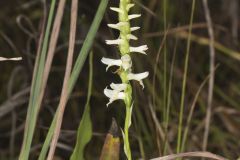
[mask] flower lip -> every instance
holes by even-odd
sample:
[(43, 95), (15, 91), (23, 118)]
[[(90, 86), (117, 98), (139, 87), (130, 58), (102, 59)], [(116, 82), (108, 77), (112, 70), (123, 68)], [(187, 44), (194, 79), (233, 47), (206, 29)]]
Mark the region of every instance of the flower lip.
[(148, 49), (147, 45), (141, 45), (143, 46), (135, 47), (130, 47), (130, 52), (136, 52), (144, 54), (146, 54), (146, 52), (144, 51), (148, 50)]

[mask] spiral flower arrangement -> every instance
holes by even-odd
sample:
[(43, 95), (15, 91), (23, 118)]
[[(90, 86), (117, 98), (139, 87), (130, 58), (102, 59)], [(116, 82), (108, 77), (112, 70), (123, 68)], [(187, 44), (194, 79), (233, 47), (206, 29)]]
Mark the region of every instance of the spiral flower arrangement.
[(138, 38), (131, 33), (141, 28), (139, 27), (131, 27), (130, 20), (137, 18), (141, 16), (140, 14), (129, 14), (130, 9), (135, 5), (129, 0), (120, 0), (119, 8), (114, 7), (110, 7), (111, 10), (117, 12), (118, 16), (119, 22), (115, 24), (107, 24), (110, 28), (118, 30), (120, 34), (118, 38), (114, 40), (106, 40), (106, 44), (111, 45), (117, 45), (121, 55), (121, 59), (112, 59), (103, 57), (101, 60), (103, 64), (107, 65), (106, 72), (110, 66), (118, 66), (119, 68), (117, 72), (121, 79), (122, 83), (119, 84), (113, 83), (110, 84), (110, 89), (106, 87), (104, 90), (104, 94), (109, 98), (109, 103), (108, 101), (107, 106), (111, 104), (114, 100), (123, 100), (125, 104), (126, 108), (126, 115), (125, 120), (124, 131), (122, 131), (124, 143), (124, 151), (128, 159), (131, 160), (131, 151), (129, 143), (128, 131), (131, 124), (131, 118), (133, 106), (132, 95), (132, 87), (130, 81), (133, 80), (137, 80), (144, 89), (144, 86), (142, 80), (148, 76), (150, 72), (136, 73), (132, 73), (132, 64), (131, 53), (140, 53), (146, 55), (146, 50), (148, 49), (147, 45), (144, 45), (137, 47), (130, 46), (130, 40), (137, 40)]

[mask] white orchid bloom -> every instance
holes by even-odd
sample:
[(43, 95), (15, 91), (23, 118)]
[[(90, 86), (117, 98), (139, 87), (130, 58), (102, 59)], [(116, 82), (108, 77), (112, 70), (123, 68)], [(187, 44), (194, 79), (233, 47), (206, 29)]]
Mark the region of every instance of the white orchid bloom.
[(114, 7), (110, 7), (111, 10), (122, 14), (123, 12), (123, 10), (119, 8)]
[(122, 83), (118, 84), (115, 83), (111, 83), (110, 86), (113, 90), (116, 90), (120, 92), (121, 91), (125, 91), (127, 87), (127, 84)]
[(121, 66), (122, 64), (122, 60), (120, 59), (115, 59), (107, 58), (103, 57), (101, 60), (102, 63), (107, 65), (106, 71), (112, 66)]
[(122, 59), (115, 59), (107, 58), (103, 57), (101, 60), (102, 63), (107, 65), (106, 71), (110, 68), (108, 67), (115, 66), (123, 67), (124, 70), (126, 70), (132, 67), (132, 63), (131, 58), (128, 54), (125, 55), (120, 58)]
[(131, 27), (130, 29), (131, 31), (135, 31), (141, 28), (139, 27)]
[(131, 14), (133, 15), (128, 15), (128, 18), (129, 20), (141, 17), (141, 14)]
[(118, 45), (123, 43), (123, 40), (121, 39), (118, 39), (114, 40), (106, 40), (106, 44), (111, 45)]
[(146, 78), (147, 76), (148, 78), (149, 72), (144, 72), (142, 73), (135, 74), (133, 73), (129, 73), (127, 76), (128, 80), (134, 80), (139, 81), (140, 85), (144, 88), (144, 83), (143, 85), (142, 79)]
[(129, 24), (126, 22), (120, 22), (116, 24), (108, 24), (108, 27), (115, 29), (120, 30), (120, 26), (121, 27)]
[(125, 71), (131, 68), (132, 66), (132, 62), (131, 57), (127, 54), (121, 57), (122, 62), (122, 66)]
[(146, 52), (144, 52), (148, 49), (147, 45), (141, 45), (143, 46), (135, 47), (130, 47), (130, 52), (136, 52), (141, 53), (146, 55)]
[(10, 58), (0, 57), (0, 61), (18, 61), (22, 60), (22, 57), (18, 57)]
[(121, 90), (123, 89), (127, 86), (124, 86), (124, 84), (114, 84), (112, 83), (110, 87), (112, 88), (112, 87), (116, 89), (109, 89), (105, 88), (103, 92), (104, 92), (104, 93), (109, 99), (109, 103), (108, 101), (107, 106), (113, 102), (113, 101), (120, 100), (124, 100), (126, 96), (124, 92), (124, 91)]

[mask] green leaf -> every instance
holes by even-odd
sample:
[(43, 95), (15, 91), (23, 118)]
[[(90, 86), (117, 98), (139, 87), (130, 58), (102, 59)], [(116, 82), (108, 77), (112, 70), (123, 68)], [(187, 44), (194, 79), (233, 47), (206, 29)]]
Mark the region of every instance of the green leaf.
[(91, 139), (92, 137), (92, 125), (90, 115), (90, 107), (91, 106), (87, 105), (84, 111), (83, 116), (78, 129), (77, 136), (77, 142), (73, 152), (71, 156), (70, 160), (84, 160), (84, 149), (85, 147)]
[(78, 128), (77, 137), (77, 142), (75, 146), (74, 150), (71, 156), (70, 160), (84, 160), (84, 149), (85, 147), (91, 139), (92, 137), (92, 126), (90, 114), (90, 106), (89, 104), (92, 91), (92, 86), (93, 68), (93, 53), (91, 52), (89, 60), (89, 68), (90, 68), (88, 88), (88, 93), (87, 100), (82, 118), (82, 119)]

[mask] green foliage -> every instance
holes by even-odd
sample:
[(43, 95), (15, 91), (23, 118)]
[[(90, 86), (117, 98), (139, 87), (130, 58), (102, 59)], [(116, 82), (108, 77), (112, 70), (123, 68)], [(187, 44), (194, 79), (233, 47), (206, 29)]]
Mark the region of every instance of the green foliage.
[[(68, 83), (68, 98), (71, 93), (81, 71), (84, 63), (91, 47), (98, 28), (105, 12), (106, 7), (108, 3), (108, 0), (101, 0), (101, 1), (90, 29), (84, 42), (81, 50), (75, 64)], [(56, 117), (57, 113), (56, 113), (52, 122), (46, 138), (40, 154), (39, 160), (43, 160), (45, 159), (48, 148), (51, 141), (56, 124)]]
[(90, 99), (92, 91), (92, 87), (93, 69), (93, 53), (91, 52), (89, 60), (89, 67), (90, 69), (89, 78), (88, 93), (87, 100), (83, 114), (80, 124), (78, 128), (77, 135), (77, 139), (75, 147), (70, 159), (71, 160), (84, 160), (84, 149), (87, 144), (91, 139), (92, 135), (92, 124), (90, 114)]
[(46, 31), (44, 36), (43, 45), (41, 51), (41, 52), (37, 57), (35, 63), (34, 72), (32, 82), (31, 91), (28, 108), (26, 122), (25, 126), (24, 137), (22, 146), (19, 158), (19, 160), (28, 160), (28, 159), (30, 152), (31, 145), (33, 138), (34, 131), (36, 124), (38, 114), (41, 102), (40, 103), (39, 98), (41, 90), (43, 74), (44, 69), (45, 65), (47, 51), (49, 38), (51, 26), (52, 24), (55, 6), (56, 0), (52, 0), (47, 25)]

